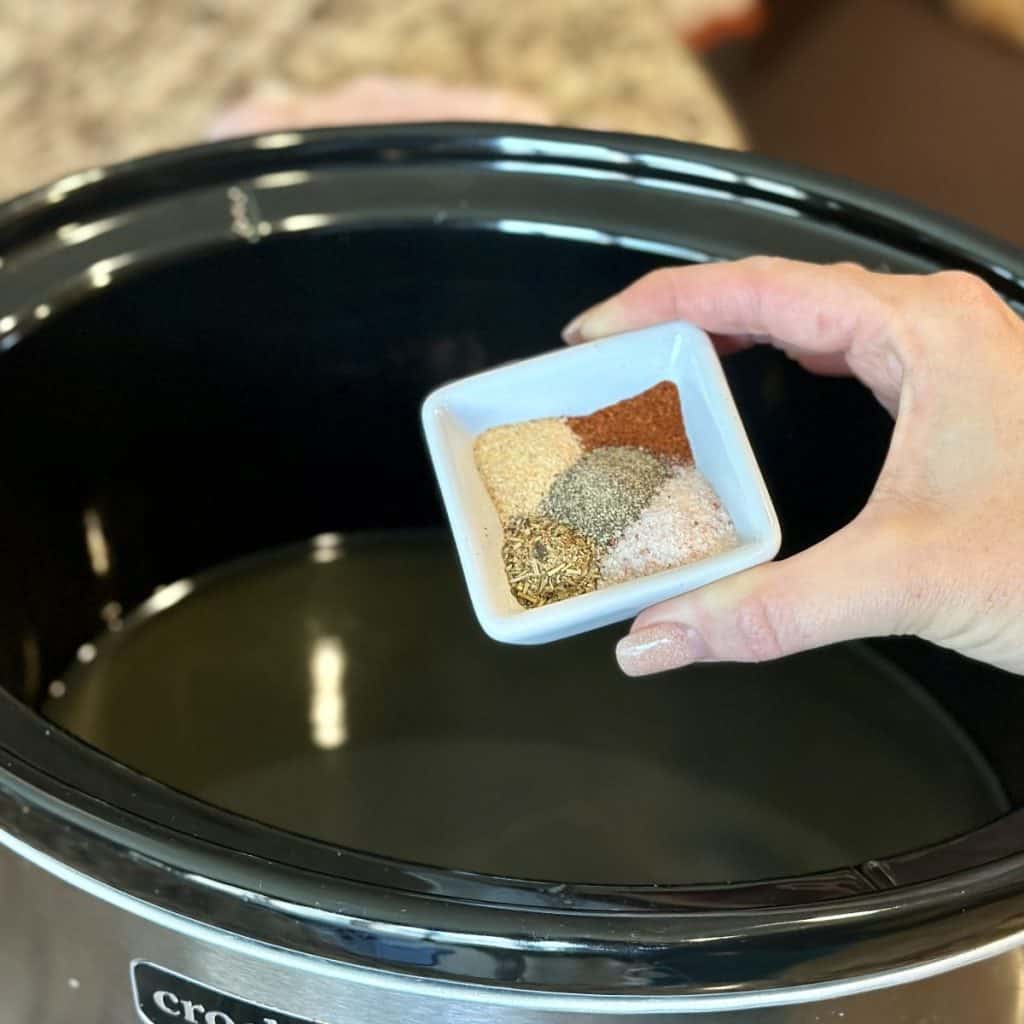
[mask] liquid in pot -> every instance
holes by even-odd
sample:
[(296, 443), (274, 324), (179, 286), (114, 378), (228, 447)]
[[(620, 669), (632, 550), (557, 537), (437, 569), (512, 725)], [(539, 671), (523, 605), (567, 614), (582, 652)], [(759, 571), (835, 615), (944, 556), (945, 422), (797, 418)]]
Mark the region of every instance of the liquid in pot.
[(764, 666), (710, 665), (637, 682), (624, 678), (613, 663), (612, 644), (625, 626), (530, 649), (489, 641), (473, 619), (446, 532), (334, 535), (256, 558), (159, 592), (146, 610), (103, 638), (66, 677), (66, 693), (47, 702), (44, 713), (67, 730), (148, 775), (236, 813), (331, 843), (444, 867), (547, 880), (601, 883), (703, 883), (749, 880), (825, 870), (935, 842), (986, 823), (1007, 809), (1001, 789), (978, 751), (923, 689), (862, 645), (843, 645)]

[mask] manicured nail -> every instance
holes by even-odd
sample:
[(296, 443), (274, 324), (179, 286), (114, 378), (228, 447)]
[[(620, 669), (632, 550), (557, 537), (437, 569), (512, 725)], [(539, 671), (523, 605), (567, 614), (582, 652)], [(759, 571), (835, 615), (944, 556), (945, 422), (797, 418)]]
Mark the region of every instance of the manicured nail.
[(585, 313), (581, 313), (569, 322), (562, 330), (562, 338), (565, 343), (569, 345), (579, 344), (584, 340), (580, 329)]
[(705, 642), (698, 632), (690, 627), (675, 623), (663, 622), (634, 631), (619, 641), (616, 651), (619, 666), (627, 676), (643, 676), (684, 666), (708, 656), (709, 651)]

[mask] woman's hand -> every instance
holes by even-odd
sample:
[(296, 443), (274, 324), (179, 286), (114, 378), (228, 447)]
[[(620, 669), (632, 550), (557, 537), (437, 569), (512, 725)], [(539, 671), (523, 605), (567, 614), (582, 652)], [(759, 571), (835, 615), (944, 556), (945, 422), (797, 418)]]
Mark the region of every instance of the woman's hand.
[(878, 635), (913, 634), (1006, 669), (1024, 673), (1024, 322), (982, 281), (961, 271), (924, 276), (879, 275), (853, 265), (821, 266), (759, 256), (738, 262), (658, 270), (578, 317), (564, 331), (567, 342), (577, 343), (671, 319), (689, 320), (713, 334), (724, 352), (760, 343), (773, 345), (813, 372), (852, 374), (865, 384), (896, 420), (889, 453), (868, 504), (853, 522), (823, 542), (787, 560), (757, 567), (643, 611), (616, 650), (622, 670), (636, 676), (704, 660), (763, 661), (842, 640)]

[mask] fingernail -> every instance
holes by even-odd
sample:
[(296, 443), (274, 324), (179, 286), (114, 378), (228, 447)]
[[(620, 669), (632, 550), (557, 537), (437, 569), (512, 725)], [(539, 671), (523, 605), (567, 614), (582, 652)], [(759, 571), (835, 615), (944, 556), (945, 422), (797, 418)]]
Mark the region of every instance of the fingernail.
[(563, 328), (561, 336), (564, 342), (569, 345), (579, 344), (584, 340), (581, 331), (581, 326), (585, 313), (581, 313), (574, 318)]
[(704, 658), (710, 653), (704, 640), (695, 629), (675, 623), (664, 622), (637, 630), (620, 640), (616, 648), (616, 654), (620, 668), (628, 676), (643, 676), (684, 666)]

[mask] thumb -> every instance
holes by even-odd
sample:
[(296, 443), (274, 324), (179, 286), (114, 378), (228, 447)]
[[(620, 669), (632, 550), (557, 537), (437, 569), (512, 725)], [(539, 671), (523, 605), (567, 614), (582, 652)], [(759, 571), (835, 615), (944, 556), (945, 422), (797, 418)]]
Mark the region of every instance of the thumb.
[(765, 661), (843, 640), (916, 631), (912, 621), (921, 610), (913, 607), (908, 538), (893, 536), (896, 531), (856, 521), (823, 542), (787, 560), (760, 566), (649, 608), (638, 616), (629, 635), (619, 642), (616, 652), (621, 669), (630, 676), (646, 675), (704, 660), (756, 662)]

